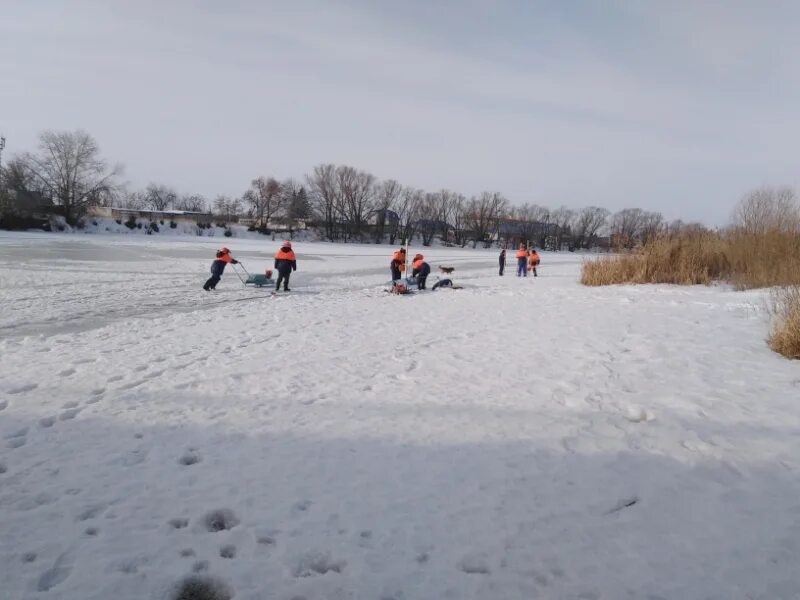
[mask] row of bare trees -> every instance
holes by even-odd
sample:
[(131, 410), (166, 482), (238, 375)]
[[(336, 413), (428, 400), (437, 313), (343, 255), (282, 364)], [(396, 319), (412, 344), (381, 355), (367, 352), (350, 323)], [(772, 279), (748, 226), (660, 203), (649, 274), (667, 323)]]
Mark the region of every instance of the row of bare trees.
[[(63, 215), (74, 225), (91, 205), (96, 204), (160, 211), (172, 209), (193, 212), (212, 211), (226, 222), (247, 215), (263, 228), (277, 218), (288, 220), (301, 219), (313, 221), (325, 239), (333, 241), (367, 241), (395, 243), (399, 240), (419, 237), (424, 245), (430, 245), (437, 237), (445, 242), (460, 245), (485, 243), (500, 239), (531, 243), (547, 248), (590, 248), (606, 235), (614, 245), (628, 248), (685, 225), (679, 222), (667, 224), (661, 214), (632, 208), (612, 214), (604, 208), (591, 206), (578, 210), (562, 207), (555, 209), (529, 204), (514, 206), (499, 192), (483, 192), (470, 198), (448, 189), (430, 192), (402, 185), (393, 179), (380, 180), (370, 173), (345, 165), (323, 164), (314, 167), (302, 182), (262, 176), (254, 178), (239, 197), (220, 195), (210, 202), (200, 194), (180, 194), (168, 185), (152, 183), (142, 190), (128, 191), (121, 183), (122, 168), (102, 160), (96, 141), (84, 131), (41, 133), (38, 152), (18, 154), (3, 168), (0, 188), (37, 193), (63, 207)], [(790, 190), (764, 190), (753, 194), (750, 202), (740, 206), (738, 218), (743, 224), (767, 219), (784, 224), (795, 200)], [(774, 214), (764, 216), (763, 206), (773, 207)]]

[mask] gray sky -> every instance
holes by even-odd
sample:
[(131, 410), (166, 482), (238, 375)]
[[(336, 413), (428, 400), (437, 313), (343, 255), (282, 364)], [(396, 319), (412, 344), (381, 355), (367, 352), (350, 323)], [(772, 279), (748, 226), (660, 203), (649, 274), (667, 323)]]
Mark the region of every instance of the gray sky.
[(427, 191), (447, 187), (469, 195), (485, 189), (501, 191), (513, 201), (578, 207), (595, 203), (613, 210), (633, 206), (662, 211), (666, 217), (724, 223), (741, 194), (762, 184), (798, 184), (800, 116), (800, 1), (537, 1), (429, 0), (378, 1), (136, 0), (2, 0), (0, 10), (0, 130), (8, 137), (6, 155), (35, 148), (37, 133), (44, 129), (85, 129), (96, 137), (106, 158), (125, 164), (127, 181), (138, 187), (152, 181), (174, 185), (180, 192), (241, 194), (257, 175), (299, 178), (320, 162), (346, 163)]

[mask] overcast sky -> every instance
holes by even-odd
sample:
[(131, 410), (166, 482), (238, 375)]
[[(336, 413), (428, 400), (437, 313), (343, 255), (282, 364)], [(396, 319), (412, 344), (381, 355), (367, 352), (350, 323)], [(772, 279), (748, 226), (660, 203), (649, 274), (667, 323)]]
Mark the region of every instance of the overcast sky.
[(125, 165), (125, 176), (132, 186), (166, 182), (182, 192), (241, 194), (256, 175), (300, 178), (319, 162), (346, 163), (427, 191), (446, 187), (469, 195), (483, 190), (500, 191), (514, 201), (579, 207), (595, 203), (613, 210), (635, 206), (663, 212), (666, 217), (724, 224), (734, 203), (749, 189), (765, 184), (797, 184), (800, 172), (800, 1), (550, 1), (456, 0), (327, 1), (187, 0), (1, 0), (0, 5), (0, 130), (7, 138), (6, 156), (35, 148), (37, 133), (44, 129), (84, 129), (97, 138), (104, 156)]

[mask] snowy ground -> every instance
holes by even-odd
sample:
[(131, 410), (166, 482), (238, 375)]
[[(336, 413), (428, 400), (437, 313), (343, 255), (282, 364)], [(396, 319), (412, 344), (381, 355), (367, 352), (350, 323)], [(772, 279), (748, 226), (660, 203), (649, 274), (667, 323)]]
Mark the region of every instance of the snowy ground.
[[(787, 599), (800, 597), (800, 366), (768, 351), (761, 295), (716, 288), (639, 287), (583, 288), (577, 282), (581, 258), (545, 253), (539, 279), (497, 278), (495, 251), (431, 250), (431, 265), (452, 264), (464, 289), (398, 297), (384, 293), (389, 247), (298, 243), (299, 265), (290, 297), (242, 287), (229, 268), (215, 295), (200, 290), (218, 240), (0, 233), (0, 597), (4, 599), (167, 599), (193, 571), (220, 583), (240, 600), (393, 599)], [(275, 245), (261, 240), (225, 240), (252, 272), (269, 267)]]

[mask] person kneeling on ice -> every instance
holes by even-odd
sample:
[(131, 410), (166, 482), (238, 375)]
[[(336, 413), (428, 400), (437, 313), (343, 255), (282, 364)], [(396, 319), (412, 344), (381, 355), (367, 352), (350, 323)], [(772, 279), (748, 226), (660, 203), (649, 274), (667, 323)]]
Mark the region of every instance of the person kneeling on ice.
[(524, 244), (520, 244), (519, 249), (516, 254), (516, 257), (518, 262), (517, 275), (518, 277), (523, 276), (527, 277), (527, 272), (528, 252)]
[(431, 270), (429, 264), (424, 261), (424, 256), (421, 254), (416, 254), (412, 266), (412, 276), (417, 277), (418, 290), (422, 290), (426, 289), (426, 282)]
[(529, 268), (533, 273), (533, 277), (538, 277), (537, 268), (540, 263), (540, 257), (535, 248), (531, 250), (529, 257)]
[(279, 292), (282, 281), (284, 286), (284, 292), (292, 291), (288, 288), (290, 275), (292, 271), (296, 271), (296, 256), (292, 249), (291, 242), (285, 241), (275, 256), (274, 267), (278, 272), (278, 276), (275, 289)]
[(228, 263), (234, 264), (238, 264), (238, 261), (234, 259), (230, 253), (230, 251), (227, 247), (223, 247), (217, 252), (216, 257), (211, 266), (211, 276), (204, 285), (203, 288), (206, 291), (214, 290), (216, 286), (219, 282), (224, 271), (225, 267)]
[(397, 281), (401, 279), (406, 267), (406, 252), (405, 248), (401, 248), (394, 253), (390, 265), (392, 281)]

